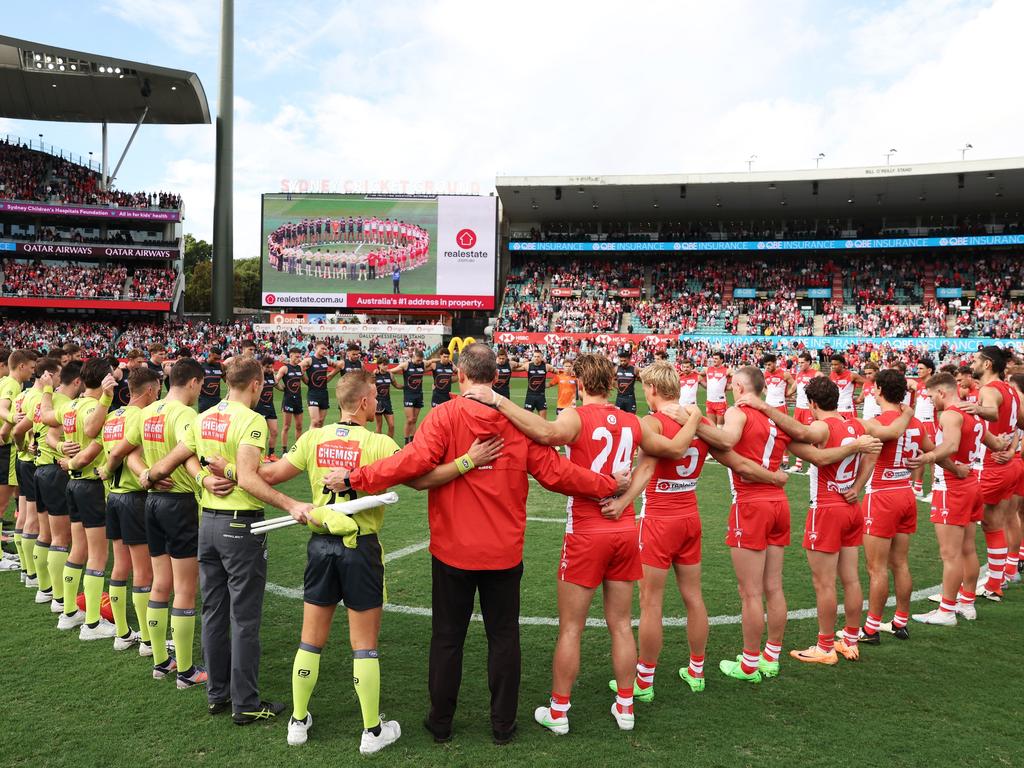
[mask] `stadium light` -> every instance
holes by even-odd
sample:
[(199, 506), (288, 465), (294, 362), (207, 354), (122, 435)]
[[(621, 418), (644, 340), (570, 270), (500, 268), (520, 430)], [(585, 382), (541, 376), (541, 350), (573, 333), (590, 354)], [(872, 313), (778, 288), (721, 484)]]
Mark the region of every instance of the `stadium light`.
[(965, 143), (965, 145), (960, 148), (962, 161), (965, 160), (965, 155), (967, 150), (973, 149), (973, 145), (970, 143)]
[(817, 156), (813, 159), (815, 159), (815, 164), (816, 170), (819, 166), (821, 160), (825, 158), (825, 153), (821, 152), (819, 152)]
[(887, 165), (888, 167), (890, 164), (891, 156), (897, 152), (897, 148), (890, 148), (888, 152), (885, 156), (886, 157)]
[(758, 159), (756, 154), (752, 154), (746, 162), (748, 166), (748, 173), (752, 171), (752, 166), (754, 162)]

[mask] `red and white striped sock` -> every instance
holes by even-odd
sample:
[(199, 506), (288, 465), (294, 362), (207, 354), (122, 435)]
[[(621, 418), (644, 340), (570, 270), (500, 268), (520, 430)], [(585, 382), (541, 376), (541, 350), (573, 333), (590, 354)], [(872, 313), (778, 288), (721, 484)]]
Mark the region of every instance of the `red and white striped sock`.
[(648, 664), (643, 661), (639, 661), (636, 668), (637, 673), (636, 682), (638, 690), (645, 690), (653, 686), (653, 683), (656, 669), (655, 665)]
[(973, 592), (967, 592), (961, 587), (958, 593), (957, 602), (966, 605), (973, 605), (975, 602), (976, 594)]
[(1000, 591), (1001, 587), (1007, 552), (1006, 537), (1003, 529), (985, 532), (985, 535), (988, 563), (988, 577), (984, 588), (989, 591)]
[(632, 688), (628, 688), (624, 689), (620, 688), (617, 692), (616, 701), (616, 708), (620, 714), (633, 714), (633, 693)]
[(704, 655), (697, 656), (691, 654), (689, 663), (688, 672), (691, 677), (696, 678), (703, 678), (704, 659)]
[(881, 617), (868, 613), (865, 623), (865, 631), (870, 634), (875, 634), (880, 631)]
[(817, 647), (823, 652), (828, 653), (834, 651), (834, 633), (823, 634), (819, 632), (818, 636)]
[(758, 665), (759, 651), (744, 649), (742, 653), (741, 662), (741, 670), (746, 674), (751, 674), (758, 669)]
[(941, 600), (939, 608), (940, 612), (949, 613), (955, 612), (956, 606), (955, 602), (949, 601), (948, 602), (944, 596)]
[(923, 482), (913, 482), (913, 491), (915, 495), (921, 495), (923, 491)]
[(908, 623), (909, 619), (908, 613), (898, 612), (898, 611), (893, 614), (892, 626), (897, 629), (906, 627)]
[(847, 646), (853, 647), (857, 646), (859, 637), (859, 627), (851, 627), (847, 626), (844, 630), (844, 640)]
[(1017, 553), (1007, 555), (1004, 575), (1006, 579), (1012, 578), (1018, 574), (1019, 566), (1019, 558)]
[(776, 643), (769, 640), (766, 642), (762, 656), (768, 662), (778, 662), (782, 648), (782, 643)]
[(550, 710), (552, 719), (561, 719), (567, 717), (567, 711), (571, 708), (570, 697), (561, 695), (553, 692), (551, 696)]

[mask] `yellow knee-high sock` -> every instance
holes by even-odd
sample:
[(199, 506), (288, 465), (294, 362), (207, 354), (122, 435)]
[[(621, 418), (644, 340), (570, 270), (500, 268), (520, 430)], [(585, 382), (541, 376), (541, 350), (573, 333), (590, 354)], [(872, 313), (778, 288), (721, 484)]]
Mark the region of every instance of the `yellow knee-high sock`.
[(138, 587), (140, 586), (133, 586), (132, 591), (132, 601), (139, 627), (141, 642), (146, 643), (150, 643), (150, 636), (149, 627), (147, 619), (147, 609), (151, 590), (150, 586)]
[(108, 589), (111, 609), (113, 616), (115, 627), (118, 637), (124, 637), (129, 634), (129, 629), (127, 621), (127, 581), (110, 579)]
[(83, 579), (83, 589), (86, 605), (86, 624), (94, 625), (100, 621), (100, 604), (102, 597), (104, 578), (104, 572), (99, 570), (86, 569)]
[(19, 554), (22, 558), (22, 569), (25, 570), (29, 577), (36, 577), (37, 573), (34, 558), (34, 551), (38, 534), (23, 534), (21, 538), (21, 550)]
[(53, 590), (53, 598), (62, 604), (64, 599), (63, 584), (63, 574), (64, 566), (67, 560), (69, 551), (68, 547), (56, 546), (51, 544), (48, 555), (47, 564)]
[(318, 678), (321, 649), (310, 644), (300, 643), (293, 664), (292, 684), (293, 702), (293, 718), (300, 721), (304, 721), (308, 713), (308, 705)]
[(175, 651), (179, 672), (185, 673), (193, 667), (193, 644), (196, 615), (194, 609), (181, 609), (171, 607), (170, 614), (171, 635), (175, 645)]
[(380, 683), (380, 674), (378, 650), (359, 650), (353, 651), (353, 682), (359, 700), (365, 730), (374, 728), (380, 724), (379, 707)]
[(77, 601), (78, 591), (83, 573), (83, 565), (66, 561), (64, 567), (62, 575), (64, 602), (64, 611), (65, 615), (72, 615), (77, 612), (78, 608)]
[(52, 592), (52, 582), (50, 576), (48, 565), (48, 559), (50, 544), (41, 540), (37, 539), (33, 551), (33, 559), (35, 566), (40, 591), (45, 592)]
[(155, 666), (161, 665), (167, 661), (168, 657), (166, 642), (168, 623), (168, 603), (149, 600), (147, 607), (147, 621), (153, 654), (153, 661)]

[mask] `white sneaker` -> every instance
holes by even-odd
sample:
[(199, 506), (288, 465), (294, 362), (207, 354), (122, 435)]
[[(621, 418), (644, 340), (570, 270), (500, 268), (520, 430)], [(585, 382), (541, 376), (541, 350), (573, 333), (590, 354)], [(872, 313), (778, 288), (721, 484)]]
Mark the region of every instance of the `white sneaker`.
[(9, 560), (20, 561), (20, 556), (16, 553), (2, 552), (2, 556), (0, 556), (0, 559), (5, 560)]
[(998, 603), (1002, 601), (1002, 596), (992, 591), (985, 589), (981, 589), (977, 594), (977, 596), (982, 597), (990, 601)]
[(359, 752), (364, 755), (376, 753), (398, 740), (401, 735), (401, 729), (398, 721), (387, 721), (382, 718), (380, 723), (381, 727), (381, 732), (379, 736), (375, 736), (371, 732), (364, 730), (362, 734)]
[(634, 713), (619, 713), (617, 704), (614, 701), (611, 708), (611, 713), (615, 720), (620, 730), (627, 731), (631, 731), (634, 729), (635, 721)]
[(10, 559), (2, 559), (0, 562), (0, 571), (20, 571), (20, 560)]
[(550, 707), (538, 707), (535, 711), (535, 721), (557, 735), (566, 735), (569, 731), (569, 722), (567, 717), (555, 719), (551, 717)]
[(935, 594), (928, 596), (928, 600), (932, 602), (937, 604), (941, 602), (941, 594)]
[(135, 646), (140, 641), (140, 632), (129, 630), (128, 637), (122, 637), (118, 636), (114, 638), (113, 647), (115, 651), (123, 651), (128, 650)]
[(49, 604), (52, 600), (52, 596), (51, 592), (45, 592), (41, 590), (37, 590), (34, 600), (35, 604)]
[(79, 638), (83, 641), (88, 641), (112, 638), (116, 636), (116, 629), (114, 624), (101, 619), (94, 627), (90, 627), (84, 623), (81, 627)]
[(958, 602), (956, 612), (959, 616), (968, 621), (974, 621), (977, 617), (977, 612), (974, 604), (962, 603)]
[(981, 592), (984, 588), (987, 583), (988, 579), (987, 573), (987, 569), (983, 563), (979, 577), (976, 584), (976, 594)]
[(64, 631), (83, 625), (85, 621), (85, 612), (81, 610), (76, 610), (74, 614), (69, 615), (62, 612), (58, 621), (57, 629)]
[(24, 586), (29, 589), (38, 589), (39, 584), (37, 576), (27, 576), (23, 582)]
[(942, 626), (957, 626), (956, 613), (936, 609), (923, 614), (914, 614), (911, 618), (921, 623)]
[(303, 721), (299, 721), (292, 717), (289, 718), (287, 733), (287, 744), (294, 746), (304, 745), (308, 739), (308, 732), (312, 725), (312, 718), (311, 713), (307, 712), (307, 716)]
[(140, 639), (138, 650), (140, 657), (153, 657), (153, 652), (151, 643), (147, 642), (142, 642)]
[(51, 599), (50, 608), (50, 612), (54, 614), (63, 614), (63, 603), (55, 599)]

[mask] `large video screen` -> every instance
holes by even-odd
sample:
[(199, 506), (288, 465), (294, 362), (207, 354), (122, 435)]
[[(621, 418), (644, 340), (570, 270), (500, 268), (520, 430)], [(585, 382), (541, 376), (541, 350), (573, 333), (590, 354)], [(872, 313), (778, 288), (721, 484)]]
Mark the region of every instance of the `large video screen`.
[(475, 196), (391, 196), (352, 194), (266, 194), (262, 201), (262, 302), (265, 307), (301, 307), (420, 310), (487, 310), (495, 307), (496, 197)]

